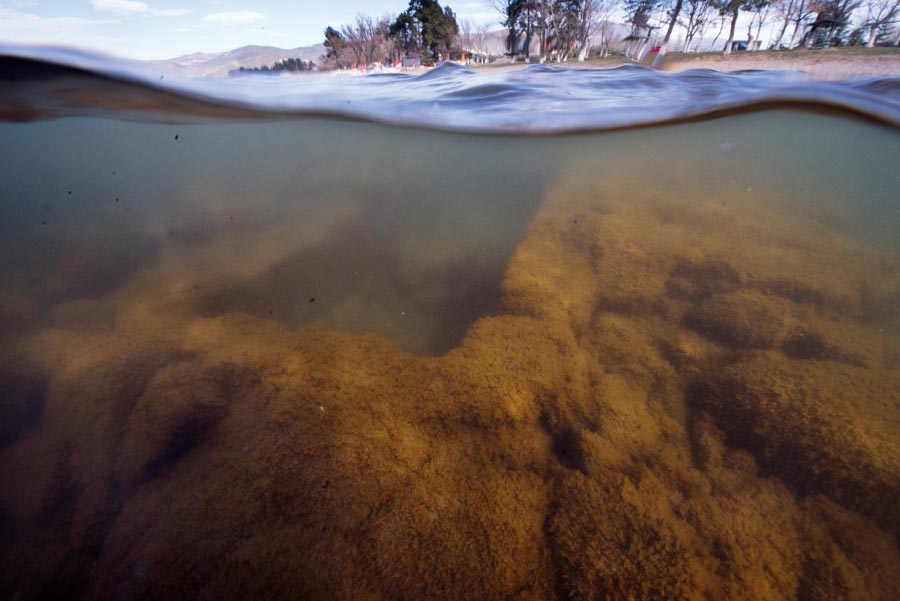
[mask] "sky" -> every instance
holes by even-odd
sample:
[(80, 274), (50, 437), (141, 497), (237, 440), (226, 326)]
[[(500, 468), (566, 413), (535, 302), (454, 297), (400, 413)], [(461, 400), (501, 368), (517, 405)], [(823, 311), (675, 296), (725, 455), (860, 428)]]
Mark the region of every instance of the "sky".
[[(356, 14), (362, 12), (375, 16), (386, 14), (396, 15), (406, 9), (409, 0), (340, 0), (336, 2), (308, 0), (0, 0), (0, 43), (54, 44), (79, 47), (123, 57), (142, 59), (163, 59), (196, 52), (219, 52), (250, 44), (292, 48), (322, 42), (324, 28), (351, 22)], [(499, 18), (487, 0), (447, 1), (459, 18), (499, 25)]]

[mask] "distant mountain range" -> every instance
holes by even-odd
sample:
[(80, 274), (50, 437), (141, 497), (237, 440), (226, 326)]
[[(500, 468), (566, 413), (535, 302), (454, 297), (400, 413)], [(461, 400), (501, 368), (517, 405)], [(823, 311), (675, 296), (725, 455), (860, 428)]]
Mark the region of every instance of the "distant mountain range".
[(295, 58), (318, 63), (326, 51), (323, 44), (287, 49), (268, 46), (257, 46), (251, 45), (220, 53), (195, 53), (165, 60), (143, 61), (144, 66), (162, 75), (178, 75), (186, 77), (226, 77), (230, 71), (242, 68), (262, 67), (289, 58)]

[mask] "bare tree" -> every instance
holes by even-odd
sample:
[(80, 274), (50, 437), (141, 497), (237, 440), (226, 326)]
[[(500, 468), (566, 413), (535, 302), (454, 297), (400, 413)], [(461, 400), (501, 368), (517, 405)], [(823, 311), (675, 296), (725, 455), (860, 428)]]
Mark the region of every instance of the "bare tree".
[(788, 46), (791, 48), (795, 47), (797, 37), (801, 30), (801, 26), (805, 27), (807, 22), (816, 11), (816, 3), (812, 0), (799, 0), (792, 20), (794, 26)]
[(567, 59), (569, 48), (567, 44), (570, 40), (565, 29), (567, 15), (564, 8), (557, 3), (551, 0), (547, 3), (546, 12), (546, 20), (545, 25), (546, 29), (545, 46), (541, 58), (541, 62), (545, 61), (551, 53), (555, 52), (556, 61), (561, 62)]
[(548, 43), (550, 35), (558, 27), (558, 20), (561, 11), (557, 11), (555, 2), (552, 0), (531, 0), (534, 7), (536, 23), (536, 31), (538, 36), (539, 48), (539, 61), (542, 65), (546, 60), (549, 50)]
[(683, 7), (685, 0), (673, 0), (674, 4), (671, 10), (668, 12), (669, 20), (668, 26), (663, 41), (663, 45), (668, 43), (676, 23), (677, 23)]
[(678, 22), (685, 30), (685, 39), (682, 51), (685, 52), (689, 51), (692, 42), (696, 37), (701, 43), (703, 34), (717, 15), (717, 11), (713, 4), (712, 0), (685, 0), (686, 2)]
[(341, 25), (340, 32), (332, 27), (326, 28), (325, 33), (326, 58), (327, 64), (333, 67), (344, 68), (356, 65), (361, 66), (381, 61), (392, 60), (398, 52), (390, 35), (390, 26), (391, 18), (388, 14), (376, 19), (360, 12), (355, 18), (354, 23)]
[(775, 0), (773, 5), (776, 13), (776, 18), (782, 20), (782, 24), (778, 35), (772, 43), (771, 48), (778, 50), (781, 46), (784, 36), (796, 10), (799, 4), (799, 0)]
[(342, 26), (341, 31), (343, 38), (353, 54), (357, 65), (364, 65), (371, 62), (370, 56), (374, 53), (376, 31), (375, 30), (375, 21), (371, 16), (360, 13), (356, 17), (354, 23)]
[(455, 43), (460, 49), (468, 54), (474, 55), (475, 58), (469, 57), (469, 61), (474, 60), (486, 62), (488, 51), (488, 43), (491, 37), (491, 27), (487, 24), (479, 24), (469, 19), (464, 19), (459, 22), (459, 31), (456, 37)]
[(492, 36), (492, 30), (490, 24), (482, 24), (477, 26), (473, 35), (473, 42), (475, 45), (475, 50), (480, 53), (482, 62), (486, 62), (491, 53), (490, 43)]
[(900, 0), (865, 0), (866, 17), (863, 25), (868, 31), (866, 47), (874, 47), (879, 32), (889, 28), (893, 25), (900, 21)]
[(583, 0), (577, 5), (575, 17), (575, 38), (577, 51), (577, 60), (580, 62), (584, 61), (590, 48), (591, 39), (596, 36), (603, 22), (607, 22), (615, 6), (615, 0)]
[(726, 16), (717, 5), (713, 5), (716, 7), (717, 16), (717, 20), (719, 24), (719, 28), (717, 33), (713, 40), (711, 46), (715, 47), (718, 40), (721, 36), (724, 30), (725, 25), (727, 22)]
[(701, 26), (698, 32), (697, 38), (697, 42), (694, 47), (694, 52), (698, 52), (702, 49), (704, 37), (709, 29), (719, 26), (716, 37), (710, 47), (715, 47), (716, 40), (720, 37), (724, 29), (725, 20), (713, 4), (707, 14), (707, 18)]
[(475, 43), (474, 38), (476, 34), (476, 25), (471, 19), (463, 19), (459, 21), (459, 29), (454, 41), (461, 51), (468, 53), (475, 51)]
[(727, 40), (723, 52), (726, 56), (731, 54), (735, 33), (736, 25), (745, 0), (717, 0), (718, 7), (721, 15), (730, 18), (730, 28)]
[(392, 62), (401, 59), (401, 49), (395, 45), (390, 33), (390, 27), (392, 20), (391, 15), (385, 14), (376, 22), (376, 34), (375, 36), (376, 44), (374, 60)]
[(612, 44), (612, 42), (616, 34), (616, 24), (612, 21), (611, 16), (616, 6), (613, 2), (609, 2), (609, 11), (605, 14), (599, 14), (597, 21), (598, 24), (593, 39), (601, 50), (602, 57), (608, 57)]
[[(769, 12), (771, 5), (771, 1), (767, 0), (765, 1), (759, 1), (751, 3), (748, 8), (752, 14), (751, 19), (748, 25), (748, 50), (755, 49), (752, 43), (754, 39), (759, 43), (762, 28), (768, 20)], [(756, 33), (754, 37), (753, 30), (755, 24), (756, 29)]]

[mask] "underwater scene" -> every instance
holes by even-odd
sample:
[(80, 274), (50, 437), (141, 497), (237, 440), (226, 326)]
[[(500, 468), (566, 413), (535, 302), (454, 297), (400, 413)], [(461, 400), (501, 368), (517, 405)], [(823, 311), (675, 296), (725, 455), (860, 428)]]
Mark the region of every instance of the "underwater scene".
[[(6, 599), (377, 599), (894, 600), (900, 593), (900, 80), (883, 79), (844, 84), (790, 81), (782, 74), (689, 72), (672, 76), (638, 67), (599, 71), (539, 67), (488, 75), (443, 66), (423, 76), (389, 76), (313, 82), (307, 95), (285, 80), (210, 84), (154, 81), (88, 57), (4, 55), (0, 61), (0, 593)], [(254, 85), (281, 89), (277, 103), (257, 100)]]

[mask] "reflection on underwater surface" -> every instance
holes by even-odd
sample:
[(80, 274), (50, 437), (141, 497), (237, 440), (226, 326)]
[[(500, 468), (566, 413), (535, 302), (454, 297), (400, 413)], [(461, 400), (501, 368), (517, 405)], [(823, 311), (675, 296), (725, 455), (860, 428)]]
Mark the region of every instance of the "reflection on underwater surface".
[(0, 392), (0, 591), (9, 598), (102, 598), (805, 599), (896, 599), (900, 593), (900, 241), (896, 131), (845, 119), (785, 110), (620, 133), (543, 138), (468, 136), (319, 120), (167, 125), (84, 118), (0, 126), (0, 175), (7, 184), (0, 207)]

